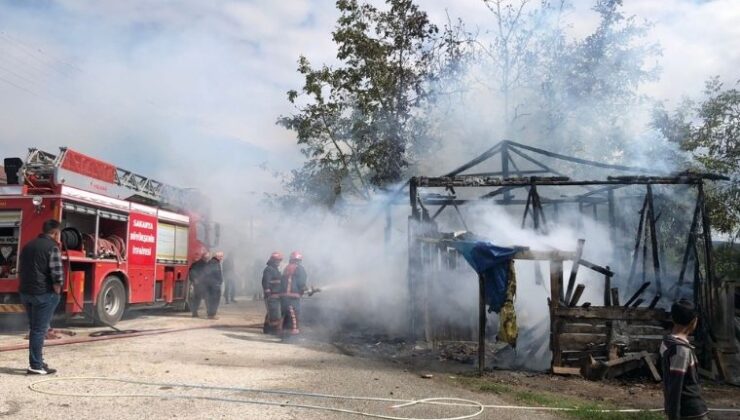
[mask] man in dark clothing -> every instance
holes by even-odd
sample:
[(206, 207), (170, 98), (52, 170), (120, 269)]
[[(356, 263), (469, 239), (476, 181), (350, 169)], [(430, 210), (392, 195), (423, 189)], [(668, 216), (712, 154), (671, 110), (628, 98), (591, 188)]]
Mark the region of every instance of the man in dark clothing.
[(60, 250), (58, 243), (60, 236), (60, 223), (55, 220), (47, 220), (43, 225), (42, 234), (24, 246), (20, 254), (19, 262), (20, 268), (20, 284), (19, 288), (20, 298), (25, 307), (29, 322), (29, 367), (26, 372), (30, 374), (46, 375), (56, 373), (55, 369), (49, 367), (43, 360), (43, 348), (45, 336), (48, 330), (54, 312), (60, 300), (60, 294), (63, 288), (64, 276)]
[(224, 294), (225, 304), (232, 303), (236, 303), (235, 296), (235, 279), (234, 266), (232, 258), (227, 258), (225, 256), (222, 262), (222, 266), (224, 282)]
[(307, 289), (307, 275), (302, 263), (302, 256), (300, 252), (295, 251), (290, 254), (289, 264), (285, 269), (281, 281), (281, 303), (283, 318), (283, 327), (284, 335), (291, 336), (299, 335), (300, 299)]
[(212, 259), (208, 262), (205, 271), (204, 280), (204, 296), (206, 303), (207, 314), (208, 318), (214, 320), (219, 319), (216, 315), (219, 307), (221, 296), (221, 290), (224, 280), (223, 275), (222, 262), (224, 257), (224, 253), (219, 251), (214, 254)]
[(277, 252), (273, 252), (267, 262), (262, 274), (262, 288), (267, 312), (264, 323), (263, 330), (264, 334), (280, 334), (282, 326), (281, 301), (281, 276), (279, 266), (283, 259), (282, 253)]
[(191, 265), (189, 272), (189, 279), (191, 286), (191, 295), (190, 306), (193, 317), (198, 317), (198, 310), (201, 302), (206, 296), (207, 291), (205, 287), (206, 279), (205, 280), (210, 255), (204, 248), (200, 252), (200, 258)]
[(690, 301), (682, 299), (672, 305), (671, 314), (674, 325), (672, 333), (664, 338), (660, 348), (664, 387), (664, 404), (665, 412), (669, 420), (686, 419), (706, 419), (708, 411), (707, 407), (701, 396), (697, 363), (697, 359), (688, 338), (696, 329), (698, 321), (698, 316), (694, 306)]

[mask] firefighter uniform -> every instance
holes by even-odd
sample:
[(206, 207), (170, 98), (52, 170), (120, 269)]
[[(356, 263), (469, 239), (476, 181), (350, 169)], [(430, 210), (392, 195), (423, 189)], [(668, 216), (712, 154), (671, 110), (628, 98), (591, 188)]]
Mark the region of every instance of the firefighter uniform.
[(281, 274), (279, 269), (279, 265), (282, 260), (282, 256), (278, 253), (273, 253), (263, 271), (262, 280), (262, 285), (267, 314), (264, 323), (263, 332), (267, 334), (280, 334), (282, 326), (281, 309)]
[(301, 263), (303, 257), (295, 251), (291, 256), (290, 262), (283, 272), (281, 287), (282, 292), (281, 299), (281, 303), (283, 318), (283, 335), (294, 336), (300, 333), (299, 327), (300, 309), (300, 299), (307, 288), (307, 275), (305, 270)]

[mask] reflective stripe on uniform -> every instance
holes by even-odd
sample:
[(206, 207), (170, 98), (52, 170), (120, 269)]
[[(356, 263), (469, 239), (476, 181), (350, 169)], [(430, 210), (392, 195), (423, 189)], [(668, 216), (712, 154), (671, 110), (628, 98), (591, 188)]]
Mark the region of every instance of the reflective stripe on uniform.
[(0, 304), (0, 313), (25, 313), (25, 308), (23, 304)]

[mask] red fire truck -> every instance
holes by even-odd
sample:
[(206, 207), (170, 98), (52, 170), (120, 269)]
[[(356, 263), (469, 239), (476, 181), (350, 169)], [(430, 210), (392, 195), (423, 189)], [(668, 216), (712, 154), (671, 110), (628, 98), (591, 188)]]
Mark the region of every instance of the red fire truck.
[(139, 306), (160, 306), (171, 305), (185, 307), (189, 288), (187, 280), (189, 266), (205, 250), (218, 244), (219, 226), (210, 220), (207, 200), (194, 190), (176, 188), (62, 147), (58, 156), (31, 148), (25, 162), (19, 158), (4, 159), (6, 182), (0, 185), (0, 312), (24, 312), (19, 302), (18, 255), (23, 246), (38, 235), (45, 220), (56, 219), (62, 223), (62, 257), (65, 268), (65, 284), (62, 301), (58, 310), (70, 315), (91, 314), (98, 323), (113, 325), (120, 320), (127, 308)]

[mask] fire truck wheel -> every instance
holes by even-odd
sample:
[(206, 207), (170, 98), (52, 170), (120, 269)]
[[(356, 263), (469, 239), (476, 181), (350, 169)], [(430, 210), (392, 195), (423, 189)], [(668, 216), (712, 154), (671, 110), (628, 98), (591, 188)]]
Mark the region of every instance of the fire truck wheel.
[(115, 276), (108, 276), (104, 281), (97, 298), (94, 315), (97, 324), (106, 325), (115, 325), (122, 317), (126, 307), (126, 292), (123, 284), (119, 278)]

